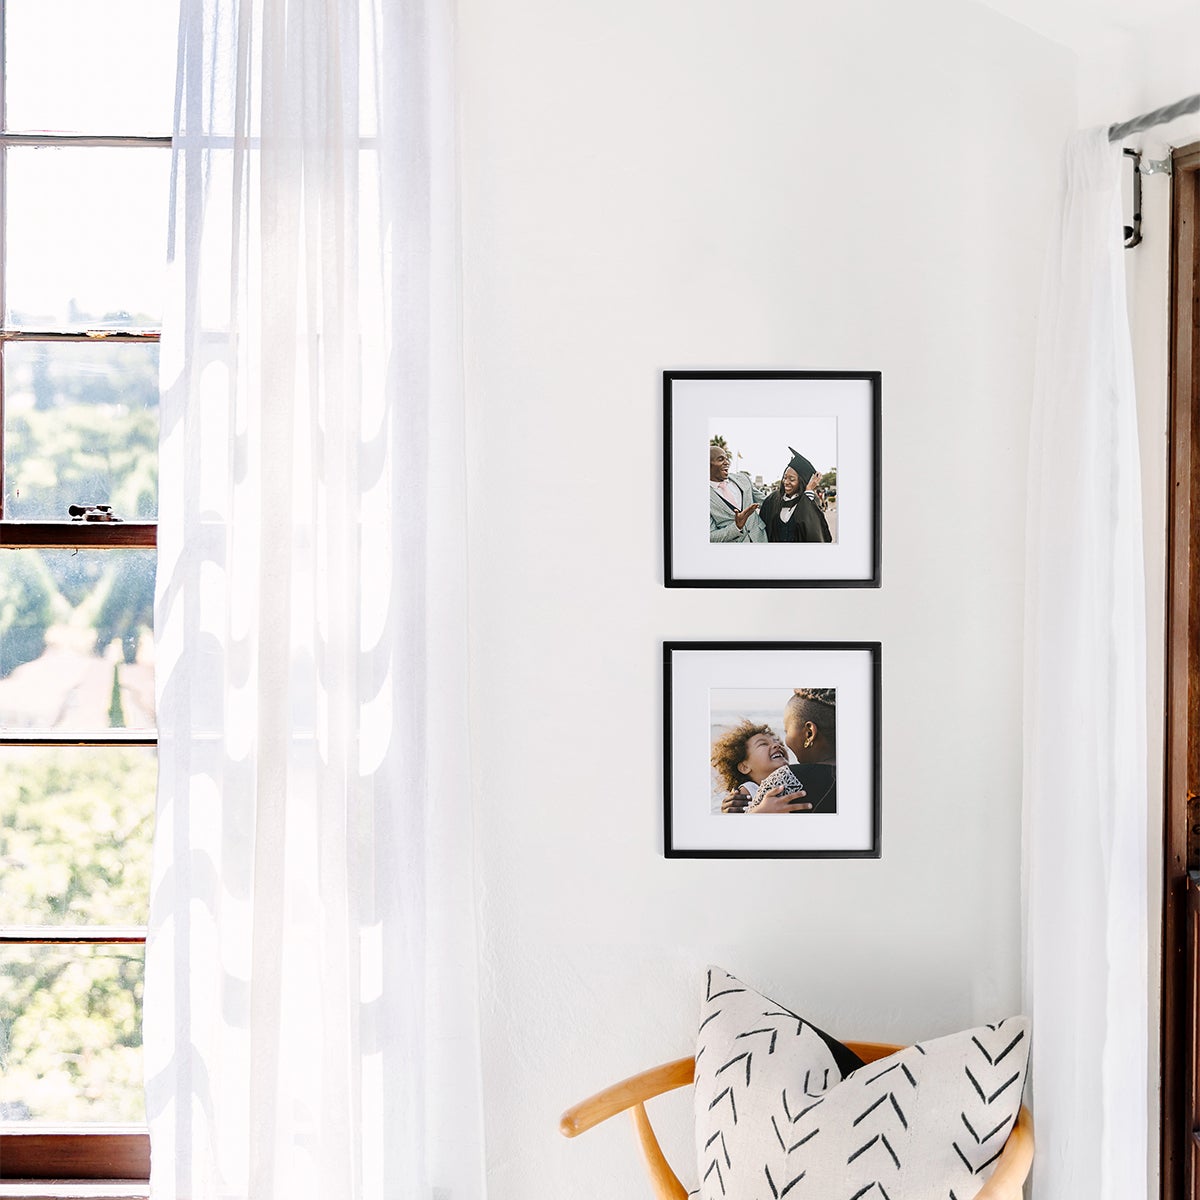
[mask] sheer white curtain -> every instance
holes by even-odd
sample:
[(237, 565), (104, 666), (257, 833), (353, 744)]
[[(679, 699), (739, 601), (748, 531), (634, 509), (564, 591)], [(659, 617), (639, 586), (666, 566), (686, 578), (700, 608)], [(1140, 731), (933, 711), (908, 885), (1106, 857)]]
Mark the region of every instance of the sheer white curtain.
[(483, 1195), (466, 721), (464, 476), (458, 342), (457, 225), (449, 0), (183, 0), (175, 155), (172, 284), (162, 348), (163, 414), (156, 640), (159, 658), (160, 783), (144, 1025), (153, 1162), (152, 1193), (158, 1200), (477, 1199)]
[(1146, 1195), (1148, 1066), (1145, 631), (1140, 467), (1121, 230), (1120, 147), (1109, 144), (1104, 129), (1078, 134), (1065, 148), (1060, 215), (1048, 260), (1034, 397), (1028, 503), (1025, 656), (1025, 759), (1024, 822), (1026, 1011), (1033, 1017), (1033, 1098), (1038, 1147), (1033, 1170), (1035, 1200), (1135, 1200)]

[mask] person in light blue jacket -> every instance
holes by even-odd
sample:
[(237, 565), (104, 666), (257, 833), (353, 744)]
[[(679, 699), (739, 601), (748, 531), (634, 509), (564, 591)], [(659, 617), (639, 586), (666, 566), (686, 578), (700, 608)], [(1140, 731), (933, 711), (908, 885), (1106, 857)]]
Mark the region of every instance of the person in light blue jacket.
[(730, 474), (730, 460), (728, 450), (713, 443), (710, 447), (710, 542), (767, 542), (767, 532), (758, 510), (759, 504), (766, 494), (755, 488), (748, 474), (741, 472)]

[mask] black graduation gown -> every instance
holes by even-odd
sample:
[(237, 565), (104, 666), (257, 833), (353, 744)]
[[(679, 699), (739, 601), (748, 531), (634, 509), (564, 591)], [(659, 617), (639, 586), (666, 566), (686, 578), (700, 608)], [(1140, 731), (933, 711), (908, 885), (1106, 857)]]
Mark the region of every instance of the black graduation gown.
[(760, 505), (760, 514), (766, 527), (769, 542), (831, 542), (832, 538), (824, 515), (814, 501), (805, 494), (800, 496), (791, 519), (786, 522), (779, 517), (782, 504), (781, 490), (777, 488)]

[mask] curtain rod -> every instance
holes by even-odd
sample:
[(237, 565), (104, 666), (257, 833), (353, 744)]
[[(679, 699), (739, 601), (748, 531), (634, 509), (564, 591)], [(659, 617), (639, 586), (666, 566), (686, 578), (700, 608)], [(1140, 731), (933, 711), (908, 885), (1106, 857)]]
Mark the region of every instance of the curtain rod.
[(1153, 111), (1120, 124), (1114, 124), (1109, 127), (1107, 139), (1111, 142), (1119, 141), (1125, 137), (1168, 122), (1183, 115), (1200, 111), (1200, 92), (1168, 106)]

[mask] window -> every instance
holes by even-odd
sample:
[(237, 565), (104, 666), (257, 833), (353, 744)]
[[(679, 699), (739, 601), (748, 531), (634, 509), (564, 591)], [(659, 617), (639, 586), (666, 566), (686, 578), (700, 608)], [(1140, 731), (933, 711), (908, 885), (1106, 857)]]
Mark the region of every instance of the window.
[(31, 1194), (17, 1179), (145, 1179), (148, 1158), (141, 1067), (141, 987), (155, 785), (155, 742), (152, 625), (156, 532), (159, 334), (165, 268), (177, 8), (168, 1), (5, 0), (0, 8), (0, 216), (4, 225), (0, 259), (0, 1196)]

